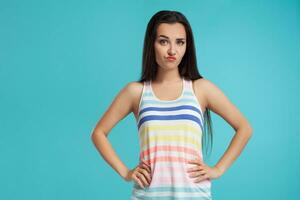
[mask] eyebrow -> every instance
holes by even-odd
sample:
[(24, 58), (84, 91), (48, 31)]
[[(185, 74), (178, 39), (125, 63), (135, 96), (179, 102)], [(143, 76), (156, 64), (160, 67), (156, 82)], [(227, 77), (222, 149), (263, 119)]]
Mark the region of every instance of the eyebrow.
[[(168, 39), (170, 38), (164, 35), (159, 35), (159, 37), (163, 37)], [(185, 40), (185, 38), (177, 38), (177, 40)]]

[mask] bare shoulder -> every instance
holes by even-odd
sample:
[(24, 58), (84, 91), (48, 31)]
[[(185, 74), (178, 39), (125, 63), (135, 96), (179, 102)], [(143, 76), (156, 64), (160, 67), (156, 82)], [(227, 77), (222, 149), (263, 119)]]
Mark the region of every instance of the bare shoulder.
[(207, 103), (208, 105), (207, 99), (205, 93), (207, 89), (206, 82), (209, 81), (203, 78), (198, 78), (200, 79), (193, 80), (193, 89), (197, 98), (201, 105), (203, 111), (204, 110), (207, 108)]
[(206, 96), (208, 92), (211, 92), (213, 90), (218, 89), (218, 87), (213, 82), (209, 80), (204, 78), (199, 78), (201, 79), (194, 80), (194, 84), (196, 88), (197, 89), (201, 90), (202, 93)]
[(204, 78), (200, 78), (198, 79), (193, 81), (195, 85), (202, 88), (205, 87), (209, 87), (214, 84), (209, 80)]
[(130, 82), (126, 85), (126, 89), (129, 94), (133, 97), (133, 101), (134, 100), (139, 97), (143, 89), (143, 83), (136, 81), (132, 81), (134, 82)]
[(225, 95), (218, 86), (211, 81), (205, 78), (200, 78), (198, 79), (193, 81), (194, 89), (196, 95), (200, 102), (202, 102), (203, 106), (205, 109), (207, 108), (213, 111), (218, 113), (220, 112), (219, 109), (216, 104), (217, 100), (220, 100), (226, 102), (227, 98)]
[(208, 108), (220, 116), (224, 119), (236, 130), (240, 127), (242, 126), (246, 126), (247, 128), (251, 129), (250, 125), (246, 118), (234, 104), (226, 95), (221, 89), (219, 89), (221, 88), (211, 81), (203, 78), (196, 80), (195, 81), (195, 87), (197, 88), (201, 88), (202, 96), (203, 94), (206, 104), (207, 108)]
[(211, 104), (214, 97), (221, 97), (221, 95), (224, 99), (226, 97), (225, 95), (217, 85), (211, 81), (205, 78), (199, 78), (201, 79), (194, 80), (195, 90), (197, 90), (197, 93), (200, 93), (205, 103), (206, 107), (213, 109)]
[(143, 83), (137, 81), (133, 81), (133, 82), (128, 83), (126, 87), (131, 97), (133, 102), (132, 103), (132, 111), (134, 114), (136, 118), (137, 116), (138, 108), (140, 99), (142, 94), (143, 87)]

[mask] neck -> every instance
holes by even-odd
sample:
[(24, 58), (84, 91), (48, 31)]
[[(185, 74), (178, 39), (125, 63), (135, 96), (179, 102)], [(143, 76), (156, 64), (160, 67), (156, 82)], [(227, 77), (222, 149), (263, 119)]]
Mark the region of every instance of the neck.
[(161, 67), (158, 67), (158, 70), (157, 75), (155, 79), (155, 82), (160, 83), (173, 83), (181, 81), (182, 79), (180, 75), (177, 67), (173, 69), (167, 69), (167, 70)]

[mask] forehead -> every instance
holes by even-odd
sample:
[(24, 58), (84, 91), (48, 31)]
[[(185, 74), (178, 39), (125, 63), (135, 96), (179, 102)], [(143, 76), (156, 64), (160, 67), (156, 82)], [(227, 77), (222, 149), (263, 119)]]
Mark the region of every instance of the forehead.
[(184, 26), (180, 23), (169, 24), (167, 23), (162, 23), (158, 26), (157, 31), (157, 36), (164, 35), (169, 37), (170, 38), (185, 38), (186, 36), (186, 34)]

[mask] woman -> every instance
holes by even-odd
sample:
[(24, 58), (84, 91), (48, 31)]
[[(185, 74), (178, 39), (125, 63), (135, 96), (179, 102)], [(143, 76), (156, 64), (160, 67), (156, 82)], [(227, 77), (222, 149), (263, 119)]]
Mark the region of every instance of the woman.
[[(222, 175), (239, 155), (252, 134), (252, 128), (246, 119), (217, 86), (200, 75), (197, 68), (195, 48), (191, 27), (183, 14), (175, 11), (159, 11), (150, 20), (147, 27), (144, 43), (142, 75), (140, 81), (128, 83), (116, 97), (109, 108), (97, 124), (92, 135), (92, 139), (96, 147), (108, 164), (127, 181), (134, 181), (131, 199), (173, 199), (179, 197), (183, 199), (190, 199), (194, 197), (198, 199), (212, 199), (211, 190), (211, 180), (218, 178)], [(133, 169), (128, 169), (116, 155), (107, 138), (108, 133), (117, 123), (131, 112), (135, 115), (140, 141), (140, 153), (139, 164)], [(208, 132), (212, 137), (211, 128), (210, 110), (219, 115), (231, 125), (236, 132), (229, 147), (216, 165), (211, 167), (203, 163), (202, 144), (203, 139), (202, 134)]]

